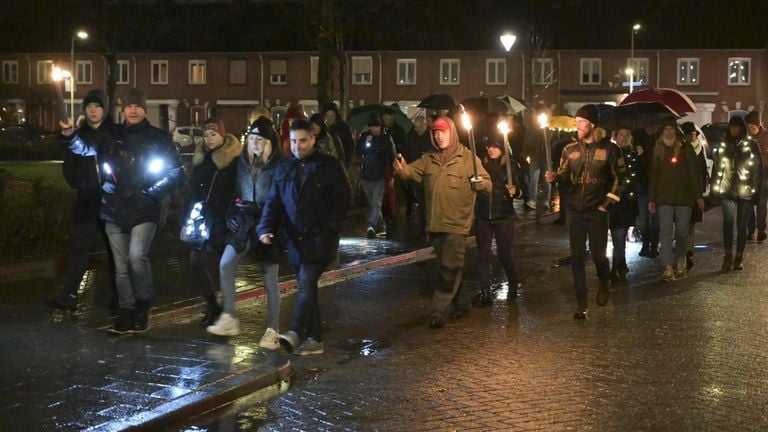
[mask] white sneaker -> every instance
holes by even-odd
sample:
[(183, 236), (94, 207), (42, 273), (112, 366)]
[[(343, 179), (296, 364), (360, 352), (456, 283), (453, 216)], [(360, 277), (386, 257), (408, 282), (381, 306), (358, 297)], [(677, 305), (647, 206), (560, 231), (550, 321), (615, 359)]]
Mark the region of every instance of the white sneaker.
[(308, 337), (300, 346), (295, 354), (302, 356), (309, 355), (323, 354), (324, 350), (324, 346), (323, 342), (319, 342), (312, 338), (313, 337)]
[(278, 332), (271, 328), (267, 328), (259, 344), (260, 347), (270, 350), (276, 350), (280, 347), (279, 336)]
[(214, 324), (206, 328), (207, 332), (215, 335), (224, 336), (234, 336), (239, 334), (239, 319), (238, 319), (227, 313), (222, 313)]

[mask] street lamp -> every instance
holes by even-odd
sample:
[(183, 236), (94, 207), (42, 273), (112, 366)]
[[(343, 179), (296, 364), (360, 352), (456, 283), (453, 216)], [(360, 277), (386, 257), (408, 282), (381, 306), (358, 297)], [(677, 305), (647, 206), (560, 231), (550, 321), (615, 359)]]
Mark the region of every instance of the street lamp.
[[(507, 53), (507, 59), (508, 63), (511, 63), (510, 51), (516, 40), (516, 35), (508, 32), (500, 36), (500, 40), (502, 45)], [(509, 78), (509, 70), (512, 66), (510, 64), (505, 71), (507, 75), (507, 81)]]
[(74, 97), (75, 85), (76, 79), (75, 79), (77, 71), (75, 65), (74, 49), (75, 45), (75, 40), (78, 39), (83, 40), (87, 39), (89, 35), (86, 31), (80, 30), (73, 35), (71, 42), (71, 63), (72, 75), (73, 75), (70, 88), (70, 97), (71, 115), (74, 119)]
[(640, 30), (641, 26), (638, 22), (632, 26), (631, 36), (631, 40), (630, 57), (627, 65), (626, 72), (629, 76), (629, 94), (633, 93), (634, 73), (634, 37), (638, 30)]

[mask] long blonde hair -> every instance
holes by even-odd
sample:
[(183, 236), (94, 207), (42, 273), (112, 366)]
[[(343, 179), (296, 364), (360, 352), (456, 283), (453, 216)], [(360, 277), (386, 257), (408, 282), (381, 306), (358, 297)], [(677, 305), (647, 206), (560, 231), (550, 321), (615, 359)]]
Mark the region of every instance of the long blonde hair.
[[(266, 164), (272, 154), (273, 150), (273, 146), (272, 141), (262, 136), (264, 143), (264, 148), (262, 153), (260, 159), (261, 164)], [(246, 144), (248, 148), (248, 155), (252, 164), (254, 162), (253, 157), (255, 153), (250, 148), (250, 144), (247, 139)]]

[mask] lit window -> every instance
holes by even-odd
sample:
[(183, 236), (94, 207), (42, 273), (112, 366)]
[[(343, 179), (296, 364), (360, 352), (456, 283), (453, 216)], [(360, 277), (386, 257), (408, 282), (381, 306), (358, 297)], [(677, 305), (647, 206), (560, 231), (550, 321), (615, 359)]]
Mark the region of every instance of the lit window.
[(677, 85), (698, 85), (699, 83), (698, 75), (699, 69), (699, 58), (679, 58), (677, 61)]
[(397, 59), (397, 85), (416, 85), (416, 59)]
[(460, 59), (440, 59), (440, 85), (460, 85)]
[(728, 85), (750, 85), (750, 72), (751, 58), (728, 58)]
[(372, 57), (352, 57), (352, 62), (353, 84), (356, 85), (372, 85)]
[(189, 84), (194, 85), (202, 85), (206, 84), (206, 60), (191, 60), (188, 62), (189, 68), (189, 75), (188, 80)]

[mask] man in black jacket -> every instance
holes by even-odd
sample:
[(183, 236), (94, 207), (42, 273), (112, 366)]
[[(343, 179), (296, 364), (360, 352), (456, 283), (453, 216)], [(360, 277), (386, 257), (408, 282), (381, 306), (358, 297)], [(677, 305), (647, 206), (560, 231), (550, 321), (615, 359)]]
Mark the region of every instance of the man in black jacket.
[(578, 139), (564, 148), (556, 175), (551, 171), (547, 171), (545, 175), (546, 181), (550, 183), (557, 179), (558, 183), (570, 185), (568, 208), (570, 250), (572, 259), (572, 271), (578, 306), (577, 311), (573, 315), (575, 319), (587, 319), (587, 289), (585, 269), (586, 247), (588, 237), (593, 262), (596, 268), (600, 284), (596, 300), (599, 306), (605, 306), (609, 299), (610, 266), (606, 254), (608, 226), (608, 208), (611, 204), (620, 200), (624, 173), (624, 165), (619, 148), (602, 136), (602, 129), (597, 129), (598, 111), (595, 105), (588, 104), (578, 110), (575, 117)]
[(369, 131), (361, 136), (356, 151), (362, 156), (362, 163), (360, 173), (360, 183), (371, 208), (368, 219), (367, 238), (386, 235), (385, 225), (381, 210), (386, 184), (385, 176), (387, 168), (391, 167), (395, 157), (395, 150), (391, 137), (382, 133), (381, 122), (378, 116), (372, 116), (368, 122)]
[(287, 234), (289, 260), (295, 271), (298, 287), (289, 331), (280, 336), (281, 342), (290, 351), (300, 355), (322, 354), (324, 349), (317, 291), (319, 278), (324, 270), (337, 256), (342, 225), (350, 208), (351, 189), (344, 169), (340, 162), (334, 158), (316, 151), (310, 123), (298, 118), (290, 127), (290, 146), (293, 157), (287, 157), (275, 168), (271, 190), (263, 209), (257, 232), (262, 243), (270, 245), (279, 228), (283, 228)]
[[(77, 310), (78, 290), (88, 265), (88, 257), (95, 233), (100, 227), (99, 217), (100, 205), (102, 197), (97, 156), (79, 156), (66, 152), (63, 172), (66, 180), (71, 187), (77, 191), (72, 210), (72, 222), (68, 242), (68, 266), (64, 286), (59, 292), (45, 299), (45, 304), (52, 308), (73, 311)], [(63, 124), (59, 140), (67, 146), (76, 136), (87, 142), (96, 149), (110, 145), (115, 126), (108, 115), (109, 99), (104, 91), (96, 89), (89, 92), (83, 99), (84, 123), (75, 130), (70, 120)], [(112, 260), (110, 255), (110, 266), (113, 267)]]

